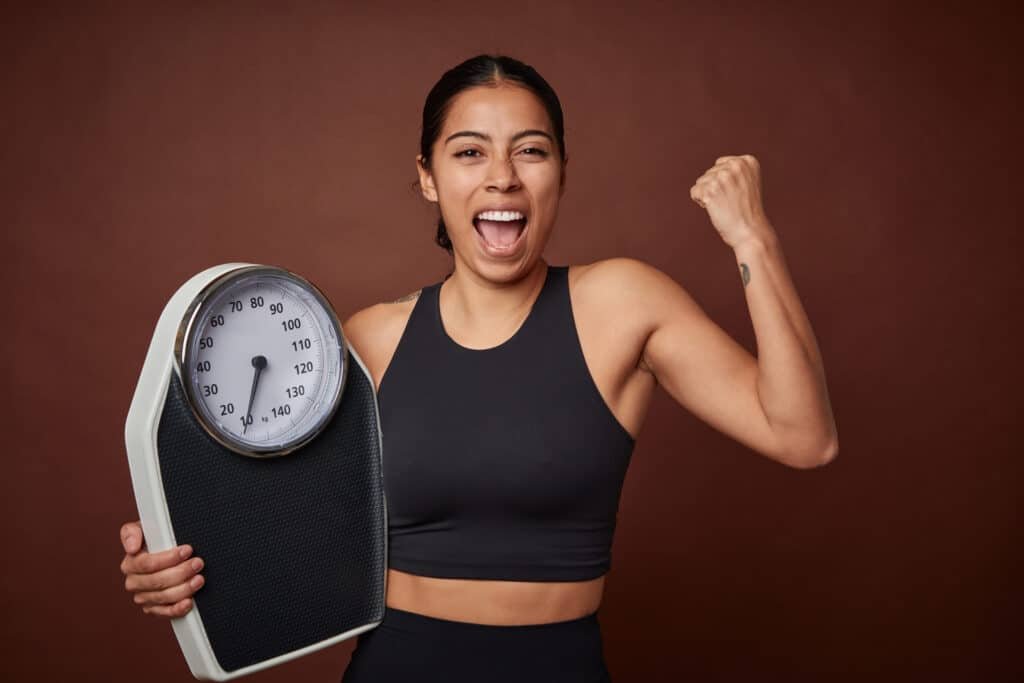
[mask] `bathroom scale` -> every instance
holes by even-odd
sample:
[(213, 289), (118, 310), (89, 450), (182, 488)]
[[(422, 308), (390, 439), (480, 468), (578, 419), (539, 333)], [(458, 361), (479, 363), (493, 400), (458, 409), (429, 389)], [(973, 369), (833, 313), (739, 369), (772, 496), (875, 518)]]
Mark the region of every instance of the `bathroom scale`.
[(275, 266), (231, 262), (206, 269), (186, 281), (166, 303), (153, 334), (126, 421), (125, 436), (132, 483), (148, 551), (158, 552), (187, 542), (204, 561), (205, 584), (193, 595), (193, 609), (170, 622), (193, 677), (206, 680), (230, 680), (298, 658), (376, 627), (385, 616), (387, 522), (382, 473), (380, 420), (372, 378), (356, 351), (347, 344), (337, 316), (324, 294), (304, 277)]

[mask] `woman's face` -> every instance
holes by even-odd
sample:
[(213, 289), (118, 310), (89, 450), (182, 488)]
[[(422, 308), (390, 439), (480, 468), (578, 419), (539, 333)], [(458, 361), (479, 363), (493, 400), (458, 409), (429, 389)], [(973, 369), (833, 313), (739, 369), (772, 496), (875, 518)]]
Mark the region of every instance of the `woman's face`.
[[(416, 157), (422, 192), (427, 199), (438, 203), (451, 240), (458, 269), (467, 268), (490, 281), (513, 281), (529, 273), (541, 255), (556, 220), (559, 200), (564, 188), (564, 169), (549, 117), (541, 101), (529, 90), (514, 85), (504, 84), (497, 87), (475, 87), (464, 91), (452, 100), (440, 135), (433, 145), (430, 169), (424, 168), (421, 156)], [(480, 214), (489, 210), (520, 212), (522, 220), (506, 221), (515, 214)]]

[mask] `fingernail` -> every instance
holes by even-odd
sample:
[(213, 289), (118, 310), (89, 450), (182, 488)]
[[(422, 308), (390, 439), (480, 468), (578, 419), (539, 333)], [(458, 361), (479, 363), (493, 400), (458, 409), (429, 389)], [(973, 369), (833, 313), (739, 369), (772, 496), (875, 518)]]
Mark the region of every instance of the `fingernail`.
[(196, 575), (190, 582), (193, 588), (197, 589), (203, 585), (204, 580), (201, 575)]
[(197, 558), (192, 561), (191, 566), (194, 571), (197, 572), (201, 570), (203, 566), (202, 559)]
[(179, 555), (182, 560), (186, 558), (192, 553), (192, 548), (188, 545), (182, 545), (179, 550)]

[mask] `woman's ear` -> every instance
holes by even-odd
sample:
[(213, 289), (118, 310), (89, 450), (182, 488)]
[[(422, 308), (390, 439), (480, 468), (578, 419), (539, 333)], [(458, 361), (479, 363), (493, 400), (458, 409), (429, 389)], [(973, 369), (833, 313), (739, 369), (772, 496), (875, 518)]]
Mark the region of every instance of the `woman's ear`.
[(419, 184), (421, 192), (427, 200), (435, 203), (438, 201), (436, 189), (432, 175), (428, 168), (426, 168), (422, 155), (416, 155), (416, 165), (419, 178)]
[(559, 197), (563, 196), (566, 189), (566, 167), (570, 158), (567, 155), (562, 164), (560, 178), (560, 182)]

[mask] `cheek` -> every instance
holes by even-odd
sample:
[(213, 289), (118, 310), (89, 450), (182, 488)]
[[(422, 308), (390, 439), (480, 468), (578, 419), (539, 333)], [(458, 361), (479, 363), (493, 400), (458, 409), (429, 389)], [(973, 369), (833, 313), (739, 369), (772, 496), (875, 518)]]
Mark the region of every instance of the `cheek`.
[(533, 203), (538, 211), (542, 212), (546, 220), (551, 220), (556, 213), (561, 199), (561, 195), (557, 184), (550, 186), (545, 186), (543, 189), (533, 193)]
[(450, 212), (455, 213), (466, 210), (467, 205), (480, 184), (480, 180), (469, 176), (469, 173), (456, 176), (454, 175), (446, 179), (445, 185), (441, 187), (439, 195), (442, 205), (448, 206)]
[(475, 186), (462, 178), (448, 175), (441, 183), (436, 186), (438, 194), (439, 210), (450, 230), (453, 224), (466, 219), (465, 213)]
[(524, 184), (537, 197), (557, 196), (559, 189), (561, 176), (559, 168), (555, 166), (534, 164), (519, 170), (519, 175)]

